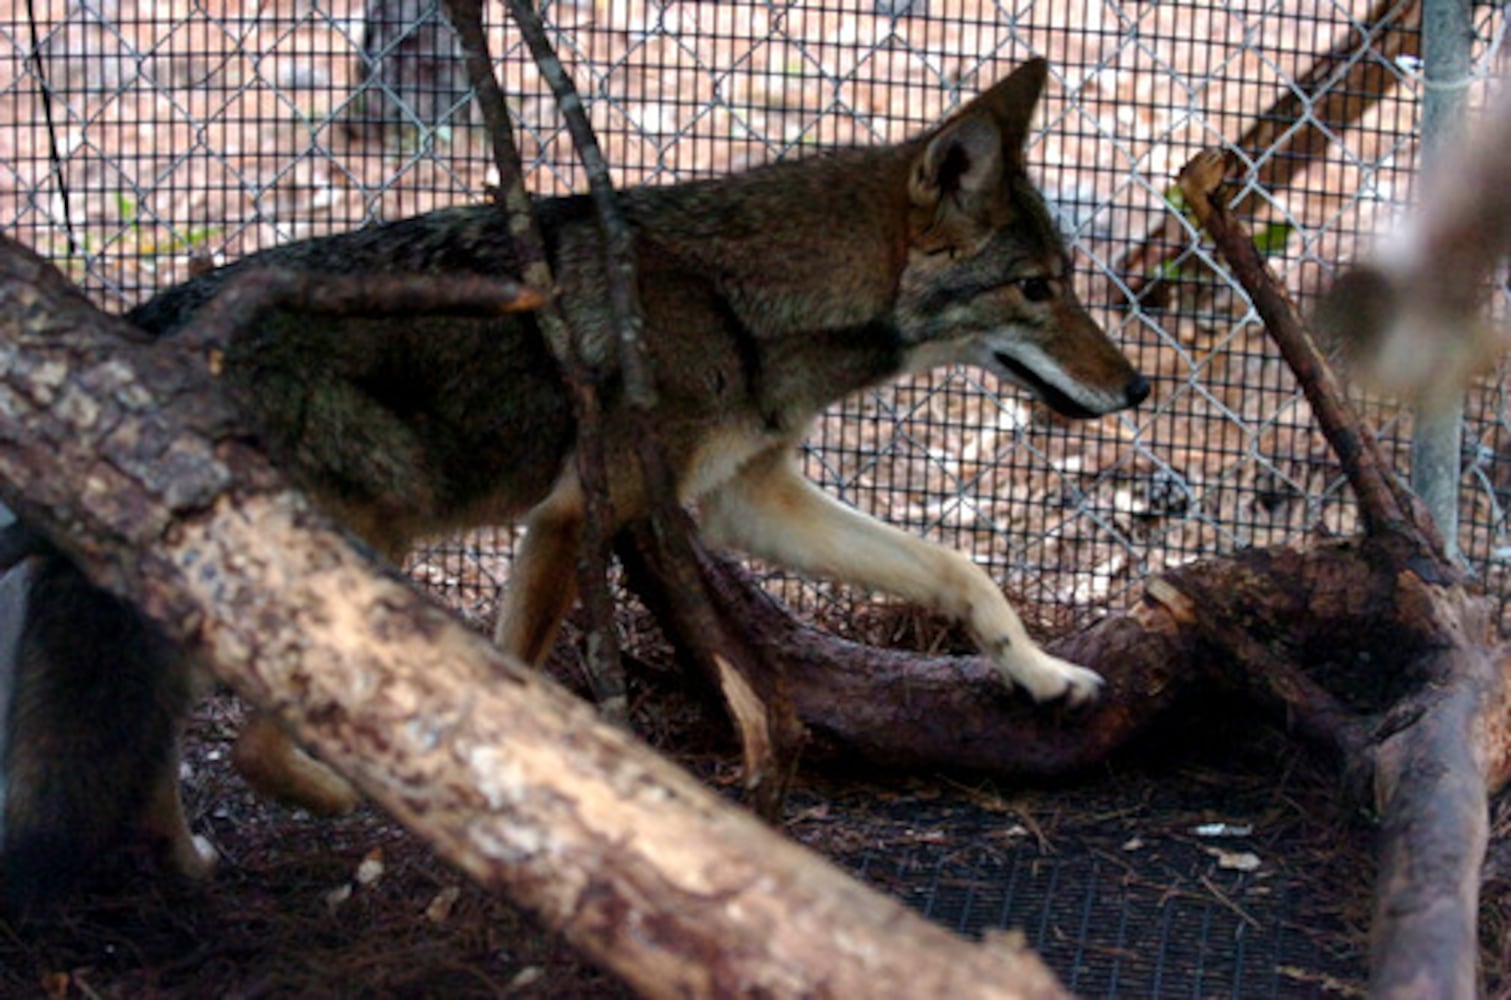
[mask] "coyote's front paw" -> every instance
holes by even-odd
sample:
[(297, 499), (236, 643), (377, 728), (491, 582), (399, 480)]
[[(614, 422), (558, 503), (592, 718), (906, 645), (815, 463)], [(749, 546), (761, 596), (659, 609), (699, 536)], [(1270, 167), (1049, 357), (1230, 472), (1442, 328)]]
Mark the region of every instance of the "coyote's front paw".
[(994, 656), (1005, 683), (1010, 686), (1017, 685), (1025, 689), (1035, 701), (1042, 702), (1063, 697), (1067, 704), (1075, 706), (1095, 700), (1105, 681), (1094, 671), (1066, 662), (1035, 647), (1027, 649), (1008, 647), (1001, 650), (1001, 655)]

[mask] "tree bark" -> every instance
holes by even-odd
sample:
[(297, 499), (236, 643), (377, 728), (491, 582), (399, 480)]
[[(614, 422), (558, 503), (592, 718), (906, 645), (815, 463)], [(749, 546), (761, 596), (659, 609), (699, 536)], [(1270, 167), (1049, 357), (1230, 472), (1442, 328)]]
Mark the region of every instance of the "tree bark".
[(127, 324), (101, 314), (49, 264), (0, 237), (0, 472), (5, 500), (77, 561), (95, 581), (133, 600), (185, 645), (208, 653), (222, 676), (259, 707), (275, 712), (306, 744), (483, 885), (499, 889), (646, 995), (897, 996), (1063, 996), (1042, 963), (1016, 944), (965, 942), (843, 874), (718, 797), (552, 684), (510, 660), (370, 559), (293, 491), (252, 447), (203, 360), (140, 336)]
[[(1167, 609), (1150, 600), (1077, 636), (1050, 645), (1054, 653), (1101, 669), (1108, 685), (1094, 704), (1073, 711), (1037, 705), (1024, 694), (1007, 691), (996, 668), (982, 656), (931, 656), (852, 643), (794, 618), (738, 567), (697, 547), (697, 559), (724, 631), (744, 632), (747, 644), (765, 652), (747, 666), (759, 691), (777, 691), (789, 698), (812, 737), (808, 752), (830, 759), (844, 758), (897, 768), (966, 767), (1006, 775), (1058, 776), (1094, 764), (1160, 720), (1197, 678), (1190, 665), (1197, 662), (1196, 634)], [(630, 581), (681, 649), (685, 624), (675, 616), (663, 614), (657, 582), (630, 562)]]

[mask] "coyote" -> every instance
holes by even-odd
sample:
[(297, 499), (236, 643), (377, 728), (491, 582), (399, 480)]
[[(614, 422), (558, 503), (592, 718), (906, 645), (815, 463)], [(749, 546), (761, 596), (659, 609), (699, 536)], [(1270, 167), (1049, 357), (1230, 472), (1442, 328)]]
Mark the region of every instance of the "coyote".
[[(658, 375), (656, 424), (682, 500), (699, 505), (701, 532), (713, 546), (739, 549), (788, 568), (888, 592), (961, 620), (1007, 682), (1038, 700), (1086, 701), (1098, 691), (1099, 676), (1041, 651), (989, 577), (965, 556), (901, 532), (828, 497), (799, 474), (794, 453), (817, 414), (846, 394), (941, 365), (967, 364), (986, 369), (1071, 417), (1092, 417), (1136, 405), (1150, 386), (1086, 312), (1071, 289), (1068, 257), (1050, 213), (1026, 173), (1023, 148), (1047, 71), (1042, 59), (1025, 64), (926, 134), (898, 145), (837, 151), (713, 181), (624, 191), (619, 200), (635, 239), (646, 344)], [(573, 598), (584, 499), (574, 466), (574, 421), (564, 384), (534, 317), (321, 320), (277, 313), (235, 338), (224, 364), (273, 456), (321, 505), (382, 553), (397, 560), (422, 535), (523, 518), (526, 528), (497, 630), (499, 644), (530, 664), (542, 661)], [(457, 208), (263, 252), (167, 291), (129, 314), (143, 328), (169, 337), (244, 267), (273, 266), (317, 273), (518, 273), (522, 264), (506, 220), (495, 206)], [(608, 481), (616, 528), (647, 513), (618, 373), (599, 230), (588, 198), (541, 199), (536, 207), (557, 283), (555, 294), (602, 388)]]

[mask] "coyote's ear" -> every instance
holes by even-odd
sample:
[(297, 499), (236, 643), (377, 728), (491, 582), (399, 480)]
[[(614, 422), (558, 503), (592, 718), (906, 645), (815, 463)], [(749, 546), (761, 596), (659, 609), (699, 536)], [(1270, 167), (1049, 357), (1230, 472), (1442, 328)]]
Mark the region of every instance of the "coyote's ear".
[(939, 130), (929, 141), (915, 163), (910, 182), (910, 194), (915, 205), (924, 208), (934, 208), (947, 199), (959, 201), (963, 195), (967, 200), (997, 190), (1003, 182), (1003, 152), (1002, 135), (995, 121), (988, 116), (970, 113), (958, 116)]
[(1022, 152), (1036, 104), (1047, 77), (1047, 63), (1042, 59), (1030, 60), (968, 104), (931, 136), (914, 164), (909, 184), (909, 194), (916, 208), (931, 210), (948, 201), (967, 211), (986, 207), (1003, 189), (1007, 169), (1022, 167)]
[(1025, 63), (979, 96), (965, 108), (967, 113), (977, 111), (988, 114), (997, 122), (1002, 134), (1003, 146), (1009, 156), (1021, 163), (1022, 150), (1030, 133), (1030, 125), (1048, 76), (1048, 62), (1042, 58), (1034, 58)]

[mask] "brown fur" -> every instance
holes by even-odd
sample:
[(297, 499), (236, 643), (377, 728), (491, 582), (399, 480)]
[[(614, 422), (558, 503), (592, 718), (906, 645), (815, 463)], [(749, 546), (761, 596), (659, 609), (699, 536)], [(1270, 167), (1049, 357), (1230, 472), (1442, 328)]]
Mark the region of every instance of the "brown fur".
[[(1149, 387), (1083, 309), (1070, 288), (1066, 253), (1047, 210), (1024, 171), (1022, 147), (1046, 70), (1039, 60), (1020, 68), (937, 129), (898, 146), (848, 150), (709, 182), (623, 192), (622, 206), (635, 238), (646, 341), (657, 373), (656, 425), (684, 501), (699, 502), (708, 539), (791, 567), (894, 593), (962, 619), (1008, 681), (1038, 698), (1089, 699), (1101, 680), (1037, 649), (992, 581), (965, 556), (913, 537), (835, 502), (799, 475), (792, 457), (814, 417), (844, 394), (943, 363), (983, 366), (1075, 417), (1104, 413), (1141, 402)], [(575, 428), (566, 394), (534, 317), (319, 320), (283, 313), (239, 337), (227, 355), (227, 371), (275, 457), (318, 501), (383, 552), (398, 557), (420, 535), (524, 517), (528, 527), (497, 634), (503, 645), (531, 663), (546, 655), (574, 589), (583, 504), (573, 465)], [(276, 248), (167, 292), (130, 314), (148, 330), (171, 336), (243, 266), (272, 265), (316, 273), (518, 273), (519, 263), (505, 218), (491, 205), (450, 209), (344, 235)], [(537, 206), (563, 308), (600, 383), (606, 418), (607, 476), (619, 525), (647, 513), (621, 390), (599, 233), (587, 200), (569, 197)]]

